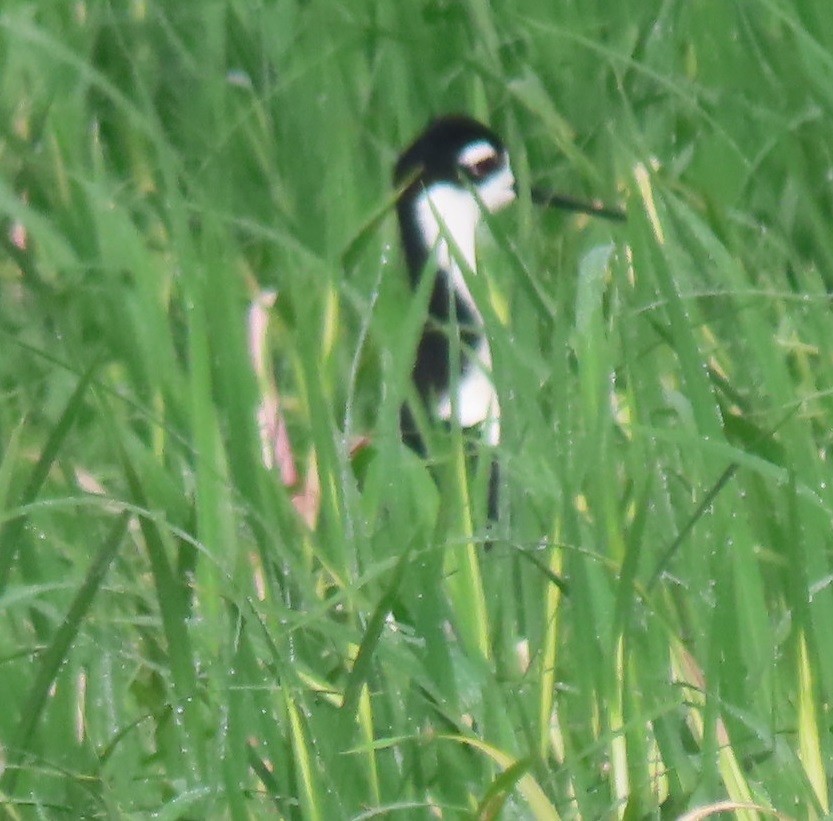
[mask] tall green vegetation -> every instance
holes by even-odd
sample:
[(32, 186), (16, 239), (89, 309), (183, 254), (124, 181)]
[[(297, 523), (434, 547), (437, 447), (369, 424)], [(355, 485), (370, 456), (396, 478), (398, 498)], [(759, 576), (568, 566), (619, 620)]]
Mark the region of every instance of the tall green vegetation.
[[(6, 0), (0, 9), (0, 654), (0, 802), (9, 817), (309, 818), (644, 818), (733, 810), (740, 817), (823, 817), (830, 808), (833, 593), (831, 585), (833, 378), (833, 195), (833, 18), (823, 0), (737, 0), (582, 2), (205, 1)], [(482, 117), (506, 137), (523, 194), (515, 207), (489, 221), (476, 291), (485, 307), (503, 413), (504, 517), (490, 532), (483, 509), (486, 459), (471, 465), (460, 431), (437, 437), (427, 464), (400, 445), (397, 424), (422, 311), (406, 285), (392, 210), (390, 172), (397, 153), (433, 115), (455, 110)], [(524, 193), (533, 181), (627, 205), (626, 225), (533, 210)], [(257, 411), (274, 423), (265, 461)]]

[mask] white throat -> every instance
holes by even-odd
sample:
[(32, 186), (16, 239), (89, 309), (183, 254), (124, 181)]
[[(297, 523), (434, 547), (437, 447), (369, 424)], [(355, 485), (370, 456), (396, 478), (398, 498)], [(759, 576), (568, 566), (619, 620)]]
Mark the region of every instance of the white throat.
[[(480, 208), (473, 195), (460, 187), (445, 183), (432, 185), (418, 196), (415, 206), (415, 216), (421, 233), (429, 250), (436, 250), (436, 260), (439, 267), (449, 275), (452, 286), (478, 321), (482, 323), (482, 317), (473, 299), (458, 261), (461, 256), (471, 272), (476, 272), (475, 235), (480, 219)], [(456, 248), (453, 252), (449, 246), (449, 237)]]

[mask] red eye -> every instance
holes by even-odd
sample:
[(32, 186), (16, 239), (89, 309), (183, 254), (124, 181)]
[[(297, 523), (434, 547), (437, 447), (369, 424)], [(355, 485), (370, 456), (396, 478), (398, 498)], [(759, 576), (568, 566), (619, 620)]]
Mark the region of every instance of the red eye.
[(492, 154), (481, 159), (476, 162), (463, 166), (463, 169), (470, 178), (479, 180), (484, 178), (499, 169), (503, 163), (503, 159), (501, 155), (497, 154)]

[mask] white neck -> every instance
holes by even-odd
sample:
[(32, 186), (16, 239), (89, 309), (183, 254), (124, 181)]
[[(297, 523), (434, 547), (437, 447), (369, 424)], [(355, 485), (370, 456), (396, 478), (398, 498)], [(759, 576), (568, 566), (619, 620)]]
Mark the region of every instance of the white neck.
[[(451, 184), (441, 183), (432, 186), (418, 196), (415, 206), (415, 216), (421, 233), (429, 250), (436, 249), (437, 265), (448, 274), (453, 288), (481, 324), (482, 317), (474, 301), (457, 260), (461, 256), (469, 270), (476, 273), (475, 235), (480, 219), (480, 208), (471, 193)], [(452, 240), (457, 249), (453, 252), (449, 247), (448, 237)]]

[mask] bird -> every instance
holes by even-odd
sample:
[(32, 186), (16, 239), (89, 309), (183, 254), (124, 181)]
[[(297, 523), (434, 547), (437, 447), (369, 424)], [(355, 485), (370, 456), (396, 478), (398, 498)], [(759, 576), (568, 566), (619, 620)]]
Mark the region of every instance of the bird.
[[(517, 185), (506, 146), (496, 131), (464, 113), (437, 117), (398, 155), (392, 179), (399, 194), (396, 205), (401, 240), (412, 287), (417, 288), (423, 276), (434, 276), (426, 318), (418, 343), (411, 375), (419, 397), (431, 417), (448, 424), (456, 423), (463, 429), (481, 428), (483, 441), (493, 447), (500, 443), (500, 404), (492, 377), (492, 355), (481, 311), (473, 297), (467, 279), (477, 274), (476, 233), (484, 212), (496, 213), (517, 199)], [(532, 199), (541, 204), (617, 219), (624, 218), (620, 210), (597, 203), (589, 203), (533, 188)], [(423, 457), (426, 449), (413, 414), (406, 403), (399, 414), (402, 440)], [(489, 493), (489, 519), (497, 517), (498, 463), (493, 461)], [(460, 344), (453, 345), (449, 334), (457, 327)], [(459, 362), (452, 362), (454, 351), (459, 349)]]
[[(482, 217), (481, 207), (495, 213), (516, 199), (516, 185), (507, 150), (496, 133), (476, 120), (463, 115), (449, 115), (434, 120), (401, 154), (394, 169), (394, 185), (406, 186), (396, 205), (401, 238), (412, 287), (416, 287), (423, 275), (435, 275), (427, 317), (418, 342), (412, 375), (419, 397), (435, 418), (451, 423), (453, 411), (462, 429), (484, 424), (484, 439), (491, 445), (498, 445), (500, 407), (491, 377), (492, 356), (481, 313), (471, 293), (461, 261), (472, 273), (476, 273), (476, 232)], [(419, 452), (425, 452), (411, 413), (404, 407), (401, 422), (403, 439)], [(452, 345), (448, 334), (454, 311), (460, 338), (460, 371), (456, 379), (452, 378)], [(426, 270), (430, 258), (437, 265), (435, 273)], [(450, 393), (456, 382), (456, 400)]]

